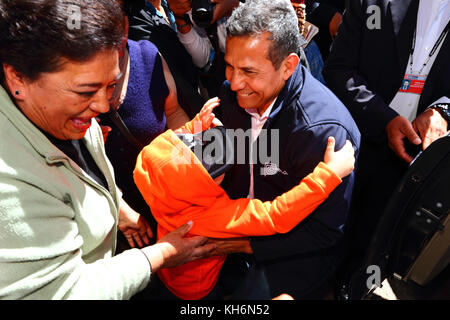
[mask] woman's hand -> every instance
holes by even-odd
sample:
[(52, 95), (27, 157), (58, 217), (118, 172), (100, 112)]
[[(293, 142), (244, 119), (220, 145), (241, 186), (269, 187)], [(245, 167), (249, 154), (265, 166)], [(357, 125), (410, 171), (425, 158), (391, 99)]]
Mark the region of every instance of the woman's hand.
[(192, 227), (193, 223), (190, 221), (177, 229), (169, 233), (163, 237), (154, 245), (141, 249), (147, 257), (152, 267), (152, 273), (161, 268), (168, 268), (177, 266), (182, 264), (209, 256), (210, 252), (215, 248), (215, 244), (206, 244), (207, 238), (199, 236), (185, 238), (185, 236)]
[(355, 162), (354, 150), (351, 143), (348, 139), (343, 147), (343, 148), (338, 151), (334, 151), (335, 147), (335, 141), (334, 137), (329, 137), (324, 157), (324, 161), (341, 179), (348, 175), (353, 171)]
[(153, 238), (153, 234), (149, 224), (148, 223), (145, 218), (134, 210), (122, 199), (120, 204), (118, 228), (123, 233), (129, 244), (133, 249), (136, 245), (140, 248), (150, 243), (149, 238)]

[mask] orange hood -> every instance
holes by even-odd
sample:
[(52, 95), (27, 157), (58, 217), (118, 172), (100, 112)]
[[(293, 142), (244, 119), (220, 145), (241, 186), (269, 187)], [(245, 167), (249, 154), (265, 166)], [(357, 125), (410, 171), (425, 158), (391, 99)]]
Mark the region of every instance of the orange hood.
[(172, 130), (168, 130), (156, 138), (147, 146), (142, 150), (137, 159), (136, 167), (134, 171), (134, 176), (135, 182), (141, 193), (145, 195), (146, 202), (159, 214), (178, 216), (179, 212), (196, 206), (205, 207), (211, 207), (217, 199), (226, 195), (225, 191), (215, 183), (194, 153), (180, 140)]

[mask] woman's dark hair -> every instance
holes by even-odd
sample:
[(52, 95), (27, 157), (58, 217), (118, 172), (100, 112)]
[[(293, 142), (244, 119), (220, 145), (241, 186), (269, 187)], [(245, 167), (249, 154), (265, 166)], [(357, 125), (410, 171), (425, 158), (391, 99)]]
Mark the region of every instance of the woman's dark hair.
[(4, 79), (3, 68), (1, 64), (5, 63), (12, 66), (31, 81), (36, 80), (41, 73), (57, 71), (61, 66), (61, 58), (77, 61), (87, 61), (102, 50), (118, 48), (124, 36), (123, 13), (116, 1), (112, 0), (0, 0), (0, 82)]

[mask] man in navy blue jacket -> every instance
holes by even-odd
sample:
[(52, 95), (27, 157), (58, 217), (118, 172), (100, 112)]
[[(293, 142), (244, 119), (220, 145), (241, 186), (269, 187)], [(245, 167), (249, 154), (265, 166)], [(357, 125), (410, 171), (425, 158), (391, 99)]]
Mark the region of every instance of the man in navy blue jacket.
[[(254, 143), (246, 142), (244, 154), (238, 148), (237, 157), (245, 158), (244, 164), (236, 158), (237, 164), (227, 174), (223, 185), (231, 198), (252, 197), (264, 200), (271, 200), (299, 183), (322, 159), (329, 135), (336, 138), (336, 148), (341, 148), (347, 139), (352, 142), (358, 155), (360, 135), (356, 125), (345, 107), (329, 90), (313, 77), (299, 62), (300, 38), (295, 14), (288, 0), (278, 0), (272, 1), (254, 0), (240, 5), (233, 13), (227, 24), (226, 75), (228, 81), (224, 83), (220, 94), (222, 121), (228, 129), (242, 129)], [(311, 215), (290, 232), (268, 237), (257, 237), (249, 239), (217, 241), (217, 253), (247, 253), (246, 260), (250, 266), (243, 279), (239, 279), (240, 286), (233, 297), (237, 299), (267, 299), (286, 292), (295, 298), (320, 298), (319, 290), (332, 275), (340, 259), (340, 247), (353, 189), (354, 177), (352, 173)], [(274, 153), (265, 159), (258, 156), (254, 162), (249, 155), (258, 148), (266, 148)], [(227, 257), (232, 260), (234, 255)]]

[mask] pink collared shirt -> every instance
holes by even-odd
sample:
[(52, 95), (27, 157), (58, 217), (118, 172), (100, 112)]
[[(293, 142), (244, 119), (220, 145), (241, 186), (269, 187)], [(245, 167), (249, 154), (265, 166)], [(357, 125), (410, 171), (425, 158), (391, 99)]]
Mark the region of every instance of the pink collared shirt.
[[(258, 137), (263, 127), (269, 116), (275, 102), (277, 98), (275, 98), (270, 105), (265, 111), (262, 115), (259, 115), (258, 110), (255, 108), (245, 109), (246, 112), (251, 115), (251, 126), (252, 134), (251, 138), (252, 138), (250, 146), (250, 159), (253, 159), (253, 153), (252, 146)], [(248, 196), (247, 198), (254, 199), (254, 186), (253, 165), (253, 161), (250, 161), (250, 184)]]

